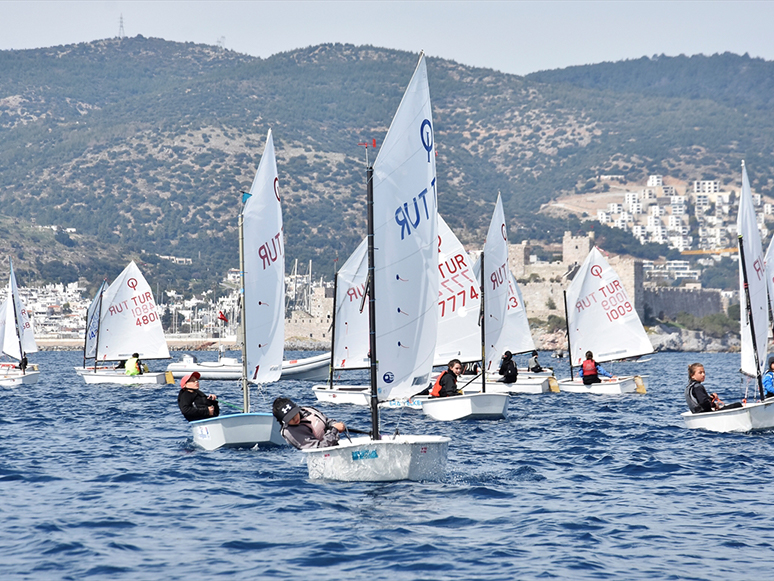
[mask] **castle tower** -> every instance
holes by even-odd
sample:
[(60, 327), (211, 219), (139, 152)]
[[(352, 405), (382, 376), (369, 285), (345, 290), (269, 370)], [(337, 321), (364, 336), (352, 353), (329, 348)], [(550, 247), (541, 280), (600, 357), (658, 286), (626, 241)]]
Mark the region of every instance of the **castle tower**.
[(574, 263), (581, 264), (583, 263), (594, 244), (594, 233), (590, 232), (585, 236), (572, 236), (571, 232), (565, 231), (563, 239), (563, 263), (568, 266)]

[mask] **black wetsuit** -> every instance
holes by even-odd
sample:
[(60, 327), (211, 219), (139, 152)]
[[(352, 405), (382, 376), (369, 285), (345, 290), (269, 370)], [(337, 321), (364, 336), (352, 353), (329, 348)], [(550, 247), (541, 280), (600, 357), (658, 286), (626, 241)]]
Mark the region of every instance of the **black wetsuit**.
[[(219, 415), (219, 406), (217, 400), (211, 400), (202, 392), (198, 389), (192, 390), (183, 388), (179, 391), (178, 398), (178, 404), (181, 411), (184, 416), (189, 422), (214, 417)], [(214, 415), (210, 416), (208, 408), (214, 406)]]

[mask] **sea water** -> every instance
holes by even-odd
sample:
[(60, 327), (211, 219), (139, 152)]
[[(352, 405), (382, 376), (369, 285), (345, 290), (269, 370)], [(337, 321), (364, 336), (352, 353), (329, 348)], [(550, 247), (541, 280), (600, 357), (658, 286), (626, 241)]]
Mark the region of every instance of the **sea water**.
[[(662, 353), (645, 362), (605, 366), (616, 373), (649, 375), (647, 395), (601, 396), (549, 393), (537, 396), (512, 396), (506, 420), (441, 423), (413, 410), (386, 410), (381, 417), (383, 433), (432, 434), (451, 436), (446, 476), (439, 482), (345, 483), (309, 481), (303, 454), (290, 448), (203, 451), (193, 446), (191, 429), (178, 410), (176, 386), (148, 387), (86, 386), (71, 369), (82, 361), (79, 352), (43, 352), (29, 358), (42, 369), (37, 385), (3, 389), (0, 417), (0, 493), (0, 579), (344, 579), (391, 580), (414, 579), (672, 579), (774, 579), (772, 484), (774, 480), (774, 433), (720, 434), (686, 430), (679, 414), (686, 409), (683, 393), (689, 362), (704, 362), (708, 387), (728, 402), (754, 396), (755, 386), (739, 379), (739, 355)], [(255, 411), (269, 411), (273, 398), (282, 395), (319, 408), (356, 429), (369, 429), (368, 410), (349, 405), (315, 404), (310, 383), (293, 381), (269, 385), (253, 397)], [(239, 382), (202, 381), (202, 389), (232, 403), (242, 402)], [(558, 377), (569, 376), (566, 360), (552, 360), (544, 352), (542, 364), (555, 364)]]

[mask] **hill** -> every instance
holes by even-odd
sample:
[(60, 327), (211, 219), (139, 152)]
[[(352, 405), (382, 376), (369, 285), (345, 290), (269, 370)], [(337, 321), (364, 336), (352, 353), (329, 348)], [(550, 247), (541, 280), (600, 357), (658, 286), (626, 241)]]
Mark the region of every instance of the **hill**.
[[(129, 257), (172, 255), (194, 259), (191, 267), (175, 267), (163, 260), (157, 269), (172, 286), (194, 278), (190, 291), (214, 288), (227, 269), (237, 265), (236, 225), (241, 190), (249, 188), (269, 127), (274, 131), (285, 217), (286, 259), (313, 260), (316, 273), (331, 274), (335, 256), (348, 256), (365, 233), (364, 156), (360, 141), (383, 138), (416, 63), (417, 54), (372, 47), (330, 44), (296, 50), (260, 59), (209, 46), (136, 37), (0, 54), (0, 136), (0, 214), (25, 224), (65, 226), (94, 241), (75, 253), (57, 255), (48, 271), (26, 260), (30, 276), (45, 280), (58, 268), (93, 277), (97, 260), (115, 261), (118, 270)], [(718, 179), (732, 185), (739, 181), (739, 161), (746, 158), (754, 191), (774, 193), (772, 63), (734, 54), (708, 57), (661, 57), (515, 76), (435, 58), (428, 61), (438, 153), (439, 208), (451, 226), (465, 243), (481, 243), (498, 191), (502, 193), (513, 242), (528, 238), (558, 243), (565, 229), (577, 231), (590, 227), (573, 218), (559, 219), (538, 214), (541, 205), (562, 194), (594, 191), (599, 173), (623, 174), (635, 181), (655, 172), (684, 179)], [(665, 254), (665, 248), (640, 248), (628, 234), (596, 225), (597, 235), (607, 250)], [(55, 256), (66, 246), (54, 240), (47, 252)], [(21, 243), (27, 258), (38, 248)], [(105, 247), (102, 259), (94, 249)]]

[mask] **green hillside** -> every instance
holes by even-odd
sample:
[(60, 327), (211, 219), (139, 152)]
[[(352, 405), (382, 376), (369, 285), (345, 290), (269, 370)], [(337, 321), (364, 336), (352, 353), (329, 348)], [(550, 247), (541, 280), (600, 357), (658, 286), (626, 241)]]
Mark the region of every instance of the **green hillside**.
[[(18, 240), (30, 277), (50, 280), (52, 271), (69, 270), (76, 276), (94, 277), (100, 260), (121, 268), (128, 257), (141, 257), (166, 286), (195, 278), (194, 289), (214, 288), (227, 269), (237, 265), (236, 223), (241, 191), (250, 187), (269, 128), (274, 132), (284, 209), (287, 262), (313, 260), (317, 274), (330, 274), (335, 256), (347, 257), (365, 233), (364, 151), (357, 143), (375, 138), (380, 145), (418, 59), (416, 54), (366, 46), (320, 45), (259, 59), (203, 45), (137, 37), (41, 49), (0, 52), (0, 214), (17, 223), (75, 228), (86, 242), (75, 253), (54, 239), (45, 252), (53, 257), (32, 263), (37, 246)], [(772, 63), (731, 55), (645, 59), (517, 77), (435, 58), (428, 61), (438, 153), (439, 206), (442, 214), (464, 243), (481, 243), (498, 191), (502, 193), (513, 242), (526, 238), (557, 242), (565, 229), (580, 230), (589, 227), (572, 218), (561, 220), (536, 214), (542, 205), (562, 194), (593, 191), (598, 173), (624, 174), (634, 180), (656, 173), (687, 179), (717, 178), (730, 185), (739, 182), (739, 160), (746, 158), (754, 191), (771, 195), (774, 185), (772, 146)], [(627, 234), (596, 226), (597, 234), (609, 250), (664, 254), (664, 248), (639, 248)], [(193, 266), (182, 267), (150, 257), (156, 254), (193, 258)], [(744, 87), (735, 86), (741, 68), (746, 72)]]

